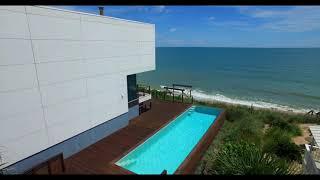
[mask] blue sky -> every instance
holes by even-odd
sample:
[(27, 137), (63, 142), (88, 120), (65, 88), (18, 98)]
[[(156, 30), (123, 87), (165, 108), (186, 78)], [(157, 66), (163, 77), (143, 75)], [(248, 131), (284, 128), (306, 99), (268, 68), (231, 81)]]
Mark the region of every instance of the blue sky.
[[(183, 46), (226, 47), (320, 47), (320, 6), (105, 6), (105, 15), (115, 17), (145, 22), (156, 24), (156, 46)], [(98, 10), (97, 6), (54, 6), (59, 8), (96, 14), (98, 14)]]

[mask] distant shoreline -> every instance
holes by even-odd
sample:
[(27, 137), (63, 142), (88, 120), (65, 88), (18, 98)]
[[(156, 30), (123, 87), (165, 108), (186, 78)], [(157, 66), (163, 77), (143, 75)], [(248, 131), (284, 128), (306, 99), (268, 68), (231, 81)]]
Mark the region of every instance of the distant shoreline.
[[(280, 105), (263, 102), (255, 102), (233, 99), (226, 97), (222, 95), (209, 95), (202, 92), (196, 91), (198, 90), (193, 90), (192, 93), (194, 100), (196, 100), (200, 102), (209, 103), (219, 103), (227, 105), (240, 106), (252, 107), (257, 109), (261, 109), (274, 111), (279, 112), (294, 114), (305, 114), (311, 110), (307, 109), (298, 109)], [(164, 90), (160, 88), (150, 88), (153, 90), (162, 91), (160, 90)], [(182, 94), (178, 91), (174, 93), (177, 95)]]
[(195, 100), (201, 101), (204, 102), (212, 102), (223, 103), (229, 105), (239, 105), (249, 107), (253, 107), (253, 108), (270, 110), (275, 111), (290, 113), (299, 114), (305, 114), (311, 110), (308, 109), (298, 109), (287, 106), (263, 102), (258, 102), (241, 100), (233, 99), (226, 97), (222, 95), (210, 96), (212, 95), (203, 95), (208, 97), (202, 97), (197, 96), (198, 94), (194, 95), (193, 95)]
[[(287, 110), (279, 108), (265, 107), (260, 107), (253, 104), (252, 107), (256, 109), (267, 110), (278, 112), (286, 113), (291, 114), (305, 114), (309, 111), (293, 110)], [(249, 105), (234, 103), (227, 102), (216, 100), (203, 100), (205, 99), (198, 100), (197, 98), (197, 101), (207, 103), (219, 103), (224, 104), (228, 106), (242, 106), (251, 107), (251, 105)]]

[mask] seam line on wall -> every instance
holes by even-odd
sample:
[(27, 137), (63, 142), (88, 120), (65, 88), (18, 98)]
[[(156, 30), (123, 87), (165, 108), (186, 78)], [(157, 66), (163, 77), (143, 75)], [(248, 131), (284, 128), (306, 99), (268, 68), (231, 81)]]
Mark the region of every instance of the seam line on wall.
[[(88, 78), (84, 78), (85, 80), (86, 96), (88, 102), (87, 103), (87, 109), (90, 127), (90, 129), (93, 125), (93, 123), (91, 117), (90, 106), (88, 92)], [(84, 49), (85, 47), (84, 48), (83, 41), (84, 43), (83, 39), (82, 24), (82, 18), (80, 14), (80, 20), (79, 18), (80, 22), (80, 47)], [(81, 53), (81, 63), (83, 63), (85, 65), (86, 69), (86, 74), (88, 71), (88, 66), (86, 65), (85, 54), (84, 50)]]
[[(46, 131), (47, 139), (47, 147), (51, 146), (50, 145), (50, 141), (48, 129), (48, 123), (46, 119), (44, 110), (43, 99), (41, 90), (40, 85), (38, 74), (37, 65), (36, 63), (34, 49), (32, 40), (31, 35), (30, 25), (29, 21), (29, 17), (27, 13), (26, 13), (26, 17), (28, 28), (30, 39), (31, 46), (32, 52), (34, 62), (35, 72), (36, 70), (36, 75), (38, 86), (38, 90), (40, 95), (41, 107), (42, 110), (44, 123)], [(26, 11), (26, 6), (24, 6), (25, 10)]]
[(67, 60), (48, 61), (40, 62), (27, 63), (19, 64), (6, 64), (0, 65), (0, 67), (13, 66), (20, 66), (25, 65), (40, 64), (56, 63), (69, 62), (76, 62), (78, 61), (93, 62), (91, 63), (103, 61), (109, 62), (111, 62), (114, 60), (106, 60), (104, 59), (120, 58), (135, 57), (146, 56), (150, 56), (155, 54), (150, 53), (152, 54), (135, 54), (124, 56), (115, 56), (103, 57), (85, 58), (79, 58)]

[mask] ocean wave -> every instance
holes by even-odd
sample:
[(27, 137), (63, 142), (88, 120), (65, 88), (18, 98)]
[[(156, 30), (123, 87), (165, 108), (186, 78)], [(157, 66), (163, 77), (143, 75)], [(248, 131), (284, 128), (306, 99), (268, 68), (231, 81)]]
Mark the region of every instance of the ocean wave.
[(208, 94), (201, 90), (193, 90), (192, 93), (194, 99), (202, 101), (214, 101), (227, 103), (232, 104), (248, 106), (252, 106), (258, 108), (269, 109), (273, 109), (283, 111), (287, 111), (299, 113), (305, 113), (311, 110), (309, 109), (299, 108), (288, 107), (290, 106), (276, 104), (262, 101), (256, 101), (244, 100), (235, 98), (231, 98), (218, 93), (216, 94)]
[[(235, 98), (231, 98), (224, 95), (218, 93), (214, 94), (210, 94), (206, 92), (199, 89), (194, 89), (196, 90), (192, 90), (192, 95), (196, 101), (197, 100), (206, 102), (213, 101), (227, 103), (237, 105), (252, 106), (257, 108), (270, 109), (282, 111), (292, 112), (299, 113), (306, 113), (310, 111), (311, 109), (298, 108), (294, 108), (289, 106), (272, 103), (261, 101), (246, 100)], [(178, 95), (181, 94), (181, 91), (175, 91), (174, 95)], [(160, 85), (161, 89), (165, 87), (165, 85)], [(189, 91), (191, 89), (185, 88), (185, 90)], [(184, 89), (184, 88), (179, 87), (179, 88)]]

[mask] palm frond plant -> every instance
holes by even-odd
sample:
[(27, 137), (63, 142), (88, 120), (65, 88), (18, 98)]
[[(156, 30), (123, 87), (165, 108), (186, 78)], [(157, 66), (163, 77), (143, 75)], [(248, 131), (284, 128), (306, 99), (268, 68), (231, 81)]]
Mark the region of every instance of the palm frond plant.
[(3, 167), (6, 163), (5, 164), (2, 160), (2, 156), (0, 152), (0, 175), (5, 174), (5, 169), (4, 171)]
[(219, 149), (213, 158), (214, 160), (210, 167), (205, 167), (208, 169), (205, 171), (209, 174), (215, 174), (224, 175), (228, 174), (235, 175), (255, 175), (259, 174), (276, 175), (283, 175), (294, 174), (294, 172), (290, 165), (290, 163), (271, 154), (265, 153), (257, 146), (254, 144), (245, 142), (241, 142), (236, 144), (227, 143)]
[(3, 175), (4, 174), (4, 170), (1, 168), (5, 163), (0, 163), (0, 169), (1, 167), (0, 172), (0, 175)]
[(2, 163), (1, 158), (0, 156), (0, 175), (4, 174), (4, 169), (1, 167), (5, 164), (7, 163)]

